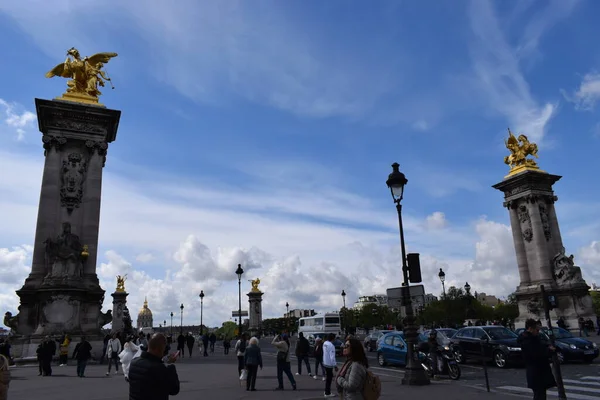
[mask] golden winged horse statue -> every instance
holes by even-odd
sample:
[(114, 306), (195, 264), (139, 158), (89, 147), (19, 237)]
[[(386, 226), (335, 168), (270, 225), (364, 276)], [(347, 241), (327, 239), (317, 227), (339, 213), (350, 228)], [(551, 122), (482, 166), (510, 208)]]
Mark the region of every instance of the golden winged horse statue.
[(531, 156), (538, 158), (538, 148), (537, 144), (530, 142), (526, 136), (522, 134), (517, 137), (514, 136), (512, 132), (508, 128), (509, 138), (505, 142), (505, 146), (512, 153), (504, 158), (504, 163), (511, 167), (508, 177), (525, 170), (535, 170), (542, 172), (539, 168), (535, 160), (526, 157)]
[(102, 70), (105, 64), (109, 62), (111, 58), (116, 57), (118, 53), (108, 52), (98, 53), (92, 56), (82, 58), (78, 50), (73, 47), (67, 51), (67, 59), (62, 63), (57, 65), (45, 75), (48, 79), (56, 76), (70, 79), (67, 83), (67, 88), (66, 92), (60, 99), (84, 103), (99, 105), (98, 98), (101, 94), (98, 86), (105, 86), (106, 81), (110, 83), (113, 89), (112, 83), (106, 72)]

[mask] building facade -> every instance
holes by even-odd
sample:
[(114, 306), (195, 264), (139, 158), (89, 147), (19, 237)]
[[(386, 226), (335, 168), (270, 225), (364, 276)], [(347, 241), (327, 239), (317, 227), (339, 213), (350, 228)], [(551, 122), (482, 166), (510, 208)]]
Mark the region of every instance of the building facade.
[(145, 299), (143, 306), (138, 315), (137, 322), (137, 329), (139, 330), (143, 328), (152, 328), (153, 326), (153, 316), (151, 310), (149, 309), (147, 299)]
[(358, 301), (354, 302), (353, 309), (358, 310), (362, 309), (365, 306), (369, 304), (374, 304), (378, 306), (388, 306), (388, 300), (387, 295), (381, 294), (376, 294), (372, 295), (364, 296), (359, 297)]
[(316, 315), (316, 313), (314, 309), (293, 309), (295, 310), (290, 310), (289, 313), (284, 313), (284, 318), (297, 318), (308, 317)]
[(493, 307), (497, 306), (500, 302), (500, 301), (496, 296), (490, 295), (486, 295), (488, 294), (481, 292), (483, 293), (477, 293), (476, 295), (476, 299), (482, 304), (488, 306)]

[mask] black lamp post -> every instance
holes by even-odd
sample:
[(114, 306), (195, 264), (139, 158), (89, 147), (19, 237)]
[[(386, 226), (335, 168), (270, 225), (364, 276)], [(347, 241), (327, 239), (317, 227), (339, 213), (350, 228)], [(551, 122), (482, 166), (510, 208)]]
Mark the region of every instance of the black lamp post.
[(165, 332), (166, 330), (167, 323), (165, 319), (163, 322), (163, 327)]
[(345, 310), (346, 306), (345, 300), (346, 294), (344, 290), (342, 290), (341, 295), (343, 299), (343, 306)]
[(183, 334), (183, 315), (184, 305), (182, 304), (180, 305), (181, 315), (180, 330), (180, 334)]
[(344, 333), (347, 333), (345, 316), (346, 312), (346, 306), (345, 299), (346, 295), (345, 290), (342, 290), (341, 294), (343, 301), (343, 306), (341, 318), (342, 326)]
[(173, 319), (174, 313), (172, 312), (170, 313), (171, 321), (171, 337), (173, 334)]
[(290, 303), (286, 302), (286, 330), (289, 330), (289, 304)]
[(201, 321), (200, 330), (201, 335), (203, 335), (203, 302), (204, 294), (202, 289), (199, 295), (201, 302)]
[(402, 218), (402, 203), (404, 188), (408, 181), (403, 173), (399, 171), (399, 163), (392, 164), (393, 171), (388, 177), (386, 184), (390, 189), (393, 200), (396, 205), (399, 222), (400, 239), (402, 259), (402, 269), (404, 282), (403, 299), (405, 314), (404, 332), (407, 345), (407, 361), (404, 378), (402, 380), (402, 384), (409, 385), (425, 385), (430, 384), (430, 380), (422, 367), (416, 358), (418, 355), (415, 348), (418, 343), (418, 336), (410, 294), (409, 287), (409, 279)]
[(244, 271), (241, 266), (241, 264), (238, 264), (238, 267), (235, 273), (236, 273), (238, 277), (239, 297), (239, 309), (238, 307), (239, 316), (238, 314), (239, 320), (239, 335), (242, 335), (242, 321), (241, 300), (241, 279), (244, 272)]
[(443, 294), (444, 298), (446, 297), (445, 286), (445, 274), (442, 268), (440, 268), (440, 270), (438, 274), (438, 276), (441, 282), (443, 290)]
[(470, 296), (470, 293), (471, 287), (467, 281), (464, 287), (465, 291), (467, 296)]

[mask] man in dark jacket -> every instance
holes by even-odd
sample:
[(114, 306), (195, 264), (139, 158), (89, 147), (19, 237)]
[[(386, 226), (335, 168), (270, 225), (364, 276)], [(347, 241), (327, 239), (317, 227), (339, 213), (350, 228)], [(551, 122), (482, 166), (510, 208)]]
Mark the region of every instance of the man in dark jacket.
[(208, 334), (204, 334), (201, 339), (203, 344), (204, 354), (205, 357), (208, 356), (209, 337)]
[(171, 363), (175, 362), (175, 358), (170, 357), (166, 366), (162, 361), (162, 359), (167, 343), (165, 336), (159, 333), (153, 336), (148, 344), (148, 351), (143, 351), (140, 357), (133, 360), (130, 367), (129, 374), (129, 400), (168, 400), (169, 396), (174, 396), (178, 394), (180, 390), (180, 384), (175, 366)]
[(211, 333), (210, 337), (209, 335), (210, 347), (211, 353), (214, 353), (215, 344), (216, 340), (217, 339), (215, 334), (213, 333)]
[(298, 365), (298, 371), (296, 375), (302, 375), (302, 362), (305, 363), (308, 375), (312, 377), (311, 369), (308, 356), (310, 349), (310, 345), (308, 341), (304, 336), (305, 335), (300, 331), (298, 341), (296, 345), (296, 353)]
[(190, 358), (192, 355), (193, 348), (195, 341), (195, 340), (192, 334), (190, 333), (188, 333), (186, 337), (186, 342), (188, 349)]
[(526, 367), (526, 375), (528, 387), (533, 390), (534, 400), (546, 400), (546, 393), (547, 389), (557, 386), (551, 369), (549, 360), (550, 356), (550, 351), (555, 351), (555, 348), (543, 343), (539, 335), (540, 328), (540, 324), (532, 319), (527, 319), (525, 326), (526, 330), (519, 336), (518, 341), (522, 350), (522, 354)]
[(56, 352), (56, 344), (54, 340), (52, 340), (50, 336), (46, 336), (45, 340), (42, 342), (40, 352), (42, 363), (42, 368), (43, 376), (52, 376), (52, 369), (51, 364), (53, 357)]
[(179, 336), (177, 338), (177, 345), (178, 343), (177, 349), (180, 353), (181, 357), (184, 357), (186, 339), (182, 332), (181, 332)]
[(86, 368), (87, 362), (91, 357), (91, 352), (92, 348), (90, 344), (86, 339), (85, 336), (81, 336), (81, 341), (77, 344), (73, 353), (72, 358), (77, 359), (77, 375), (81, 378), (85, 377), (84, 373)]

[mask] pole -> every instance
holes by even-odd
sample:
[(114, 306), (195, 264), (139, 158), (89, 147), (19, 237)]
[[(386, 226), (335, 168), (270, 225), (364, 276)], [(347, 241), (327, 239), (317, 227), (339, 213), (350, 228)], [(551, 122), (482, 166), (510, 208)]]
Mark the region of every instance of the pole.
[(408, 269), (406, 257), (406, 253), (402, 217), (402, 206), (398, 200), (396, 204), (398, 214), (401, 248), (403, 280), (403, 296), (405, 311), (405, 315), (404, 332), (407, 345), (407, 363), (405, 369), (405, 374), (401, 384), (408, 385), (417, 385), (421, 386), (430, 384), (430, 380), (425, 371), (417, 360), (418, 354), (416, 351), (416, 346), (418, 343), (417, 336), (418, 338), (417, 330), (414, 324), (414, 313), (410, 296), (410, 291)]
[[(558, 400), (565, 400), (567, 399), (563, 381), (562, 374), (556, 351), (551, 352), (553, 370), (557, 386), (558, 396)], [(547, 322), (547, 326), (549, 330), (549, 337), (551, 346), (555, 348), (555, 343), (554, 332), (552, 327), (552, 323), (550, 317), (550, 311), (547, 297), (544, 285), (540, 285), (541, 294), (543, 298), (545, 317)]]
[(239, 335), (242, 335), (242, 323), (241, 304), (241, 276), (238, 277), (239, 293), (239, 310), (238, 308), (239, 313), (238, 318), (239, 316)]
[(171, 313), (171, 337), (173, 334), (173, 313)]
[(180, 334), (183, 334), (183, 309), (181, 309), (181, 313), (180, 330)]
[(487, 366), (487, 359), (485, 355), (485, 351), (484, 348), (488, 346), (489, 342), (490, 341), (486, 338), (482, 338), (481, 342), (480, 343), (481, 355), (481, 359), (484, 372), (485, 379), (487, 392), (490, 392), (489, 378)]
[(201, 297), (201, 323), (200, 327), (201, 335), (203, 335), (203, 300)]

